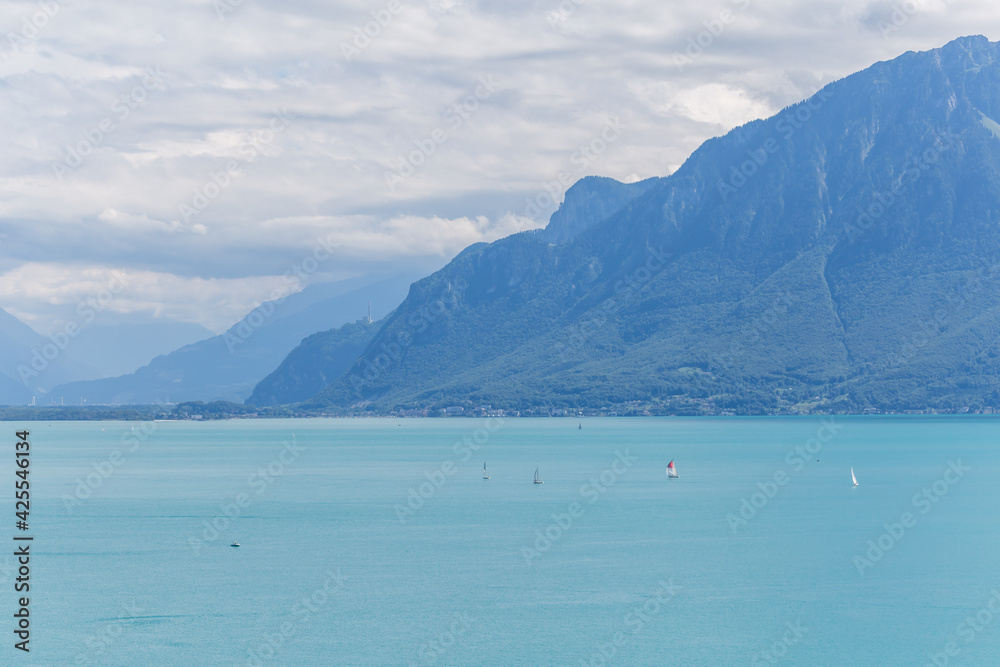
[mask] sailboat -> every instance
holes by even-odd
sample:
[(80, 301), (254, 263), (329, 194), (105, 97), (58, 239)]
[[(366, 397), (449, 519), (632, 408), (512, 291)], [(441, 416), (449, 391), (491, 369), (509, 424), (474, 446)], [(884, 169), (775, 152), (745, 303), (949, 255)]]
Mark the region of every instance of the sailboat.
[(851, 473), (853, 484), (856, 488), (859, 484), (857, 480), (852, 467), (851, 469)]
[(490, 479), (490, 477), (487, 473), (486, 462), (484, 462), (483, 477), (484, 481)]
[(666, 471), (668, 478), (678, 478), (679, 476), (673, 461), (670, 461), (666, 469)]
[(534, 478), (533, 483), (536, 484), (543, 484), (544, 482), (540, 479), (539, 470), (537, 467), (536, 470), (534, 474)]
[(582, 430), (582, 424), (581, 422), (578, 426), (578, 430)]

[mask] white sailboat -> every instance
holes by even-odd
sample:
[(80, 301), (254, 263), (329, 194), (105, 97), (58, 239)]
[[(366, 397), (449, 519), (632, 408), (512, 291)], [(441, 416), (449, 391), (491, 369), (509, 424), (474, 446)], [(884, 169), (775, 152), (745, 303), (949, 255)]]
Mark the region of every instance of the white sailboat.
[(487, 473), (486, 461), (485, 463), (484, 461), (483, 477), (484, 481), (490, 479), (490, 477)]
[(679, 478), (675, 465), (673, 460), (669, 462), (669, 463), (666, 469), (667, 476), (672, 479), (675, 478)]
[(543, 484), (544, 482), (540, 479), (539, 470), (537, 467), (536, 470), (534, 474), (534, 478), (533, 483), (536, 484)]
[(853, 484), (853, 486), (858, 487), (859, 485), (852, 467), (851, 469), (851, 473)]

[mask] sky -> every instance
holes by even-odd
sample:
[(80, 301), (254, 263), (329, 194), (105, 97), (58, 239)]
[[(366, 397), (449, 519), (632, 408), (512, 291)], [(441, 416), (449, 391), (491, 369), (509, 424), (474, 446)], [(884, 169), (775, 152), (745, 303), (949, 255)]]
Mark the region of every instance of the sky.
[(45, 335), (77, 317), (79, 304), (102, 297), (104, 322), (190, 321), (221, 332), (261, 302), (303, 283), (438, 269), (466, 246), (544, 225), (569, 183), (592, 173), (627, 181), (671, 174), (705, 140), (803, 99), (831, 81), (910, 50), (928, 50), (973, 33), (1000, 40), (1000, 17), (992, 0), (702, 0), (691, 2), (616, 0), (370, 0), (358, 1), (162, 0), (37, 0), (0, 3), (0, 132), (5, 149), (0, 157), (0, 306)]

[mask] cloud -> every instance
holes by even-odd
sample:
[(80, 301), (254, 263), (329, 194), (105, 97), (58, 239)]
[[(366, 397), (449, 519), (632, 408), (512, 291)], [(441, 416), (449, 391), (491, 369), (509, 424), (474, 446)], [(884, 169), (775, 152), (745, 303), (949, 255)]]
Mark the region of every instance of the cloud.
[[(250, 236), (237, 226), (218, 228), (210, 234), (196, 225), (187, 228), (175, 222), (169, 223), (107, 209), (97, 219), (115, 228), (103, 233), (121, 238), (133, 238), (136, 246), (156, 233), (166, 239), (176, 235), (221, 236), (209, 245), (230, 248), (249, 246), (246, 253), (270, 240), (266, 261), (262, 257), (256, 274), (233, 277), (188, 275), (144, 268), (156, 255), (152, 249), (131, 254), (111, 253), (122, 258), (124, 263), (112, 269), (102, 264), (41, 261), (25, 262), (0, 274), (0, 304), (44, 334), (62, 327), (69, 320), (78, 321), (80, 304), (99, 298), (115, 285), (114, 296), (100, 312), (103, 320), (164, 319), (199, 323), (215, 332), (223, 331), (260, 303), (274, 297), (276, 290), (286, 295), (295, 282), (285, 279), (308, 258), (316, 257), (317, 248), (325, 250), (317, 270), (308, 275), (311, 281), (337, 280), (373, 272), (398, 271), (414, 265), (433, 271), (470, 244), (491, 241), (538, 226), (533, 220), (508, 214), (493, 222), (485, 217), (454, 219), (405, 215), (385, 219), (373, 216), (351, 216), (336, 218), (317, 216), (264, 220)], [(253, 265), (250, 259), (239, 259), (236, 266)]]
[(45, 334), (64, 327), (68, 321), (82, 326), (120, 321), (125, 314), (143, 313), (150, 319), (201, 322), (214, 331), (221, 331), (240, 319), (249, 310), (277, 290), (288, 290), (288, 283), (279, 276), (260, 276), (237, 279), (210, 279), (178, 276), (150, 271), (114, 270), (96, 266), (72, 266), (32, 263), (0, 276), (0, 298), (10, 305), (9, 311)]
[[(626, 180), (669, 174), (706, 139), (804, 98), (825, 83), (906, 51), (935, 48), (965, 33), (1000, 38), (1000, 18), (987, 0), (924, 0), (889, 32), (878, 25), (893, 18), (893, 3), (867, 0), (777, 0), (767, 3), (725, 0), (670, 5), (628, 0), (609, 3), (556, 0), (411, 0), (387, 20), (383, 3), (243, 1), (221, 17), (210, 2), (58, 2), (59, 10), (14, 49), (0, 42), (0, 137), (6, 149), (0, 163), (1, 307), (10, 306), (45, 329), (108, 272), (122, 268), (137, 277), (134, 294), (116, 306), (139, 315), (164, 314), (217, 327), (243, 315), (320, 236), (336, 238), (340, 253), (324, 279), (392, 269), (438, 267), (467, 245), (544, 223), (545, 212), (527, 220), (528, 203), (566, 174), (571, 180), (594, 173)], [(626, 127), (613, 145), (590, 161), (580, 161), (578, 152), (614, 117)], [(17, 36), (39, 5), (25, 2), (0, 4), (0, 24)], [(692, 62), (679, 68), (676, 58), (708, 29), (712, 37)], [(478, 91), (484, 77), (500, 83), (471, 108), (456, 108)], [(409, 159), (413, 171), (390, 188), (388, 176)], [(275, 133), (272, 122), (287, 113), (287, 126)], [(206, 205), (185, 216), (199, 195)], [(724, 9), (734, 17), (717, 29)], [(359, 52), (346, 59), (344, 44)]]
[(663, 82), (647, 81), (640, 81), (633, 84), (631, 88), (637, 98), (643, 102), (655, 113), (665, 116), (686, 118), (699, 123), (721, 126), (726, 130), (755, 119), (769, 116), (778, 111), (766, 103), (752, 99), (747, 91), (719, 83), (709, 83), (691, 89), (679, 88)]

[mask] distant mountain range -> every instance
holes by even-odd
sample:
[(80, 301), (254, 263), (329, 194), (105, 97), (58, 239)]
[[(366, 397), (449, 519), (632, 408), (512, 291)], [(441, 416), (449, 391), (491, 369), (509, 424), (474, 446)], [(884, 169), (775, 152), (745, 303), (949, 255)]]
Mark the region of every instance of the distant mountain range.
[(38, 333), (9, 313), (0, 308), (0, 404), (27, 404), (35, 396), (42, 397), (47, 389), (57, 383), (90, 377), (100, 377), (102, 371), (95, 366), (81, 361), (74, 356), (70, 338), (54, 342)]
[(216, 335), (212, 331), (198, 324), (181, 322), (155, 321), (144, 323), (125, 323), (109, 325), (95, 325), (82, 329), (73, 342), (72, 353), (100, 369), (102, 377), (110, 377), (130, 373), (150, 362), (153, 358), (173, 351), (181, 347)]
[(48, 403), (59, 404), (61, 396), (75, 404), (85, 401), (89, 404), (150, 404), (222, 400), (241, 402), (248, 398), (256, 385), (279, 365), (282, 361), (303, 339), (314, 333), (367, 317), (369, 301), (376, 316), (381, 317), (402, 301), (415, 275), (397, 276), (314, 284), (279, 301), (261, 304), (223, 334), (207, 338), (160, 356), (132, 373), (105, 379), (69, 383), (54, 387), (48, 394)]
[[(227, 400), (265, 407), (295, 404), (298, 411), (345, 414), (483, 406), (540, 413), (563, 408), (661, 414), (703, 414), (1000, 408), (1000, 45), (969, 36), (929, 52), (904, 54), (827, 86), (815, 95), (767, 120), (754, 121), (705, 143), (672, 175), (629, 184), (591, 176), (573, 185), (546, 228), (470, 247), (429, 277), (397, 276), (372, 284), (349, 282), (320, 285), (255, 309), (228, 331), (159, 356), (132, 374), (80, 382), (101, 369), (60, 354), (45, 371), (65, 384), (36, 386), (50, 404), (63, 395), (74, 403), (125, 404)], [(0, 310), (0, 402), (25, 402), (32, 393), (17, 377), (17, 360), (47, 340)], [(89, 361), (110, 364), (81, 339), (77, 348)], [(379, 322), (366, 321), (369, 300)], [(214, 403), (212, 415), (231, 409)]]
[(166, 322), (159, 323), (90, 325), (74, 323), (73, 328), (64, 327), (51, 336), (43, 336), (9, 313), (0, 309), (0, 404), (26, 405), (34, 397), (39, 405), (46, 404), (46, 394), (54, 386), (71, 381), (101, 378), (132, 371), (158, 355), (183, 345), (213, 335), (210, 331), (197, 324)]
[(256, 406), (273, 406), (302, 402), (312, 397), (341, 376), (365, 350), (378, 331), (381, 323), (362, 322), (344, 324), (341, 328), (313, 334), (301, 342), (282, 362), (280, 366), (258, 384), (245, 403)]
[[(573, 186), (547, 228), (468, 248), (443, 269), (415, 283), (400, 306), (382, 322), (364, 350), (339, 378), (301, 405), (306, 409), (343, 412), (485, 404), (512, 409), (637, 406), (656, 412), (737, 412), (973, 409), (1000, 404), (1000, 47), (983, 37), (967, 37), (930, 52), (905, 54), (829, 85), (807, 100), (706, 142), (673, 175), (630, 185), (589, 177)], [(325, 367), (321, 382), (328, 382), (367, 334), (359, 329), (308, 340), (254, 395), (267, 402), (296, 400), (317, 386), (318, 374), (305, 382), (302, 369)]]

